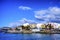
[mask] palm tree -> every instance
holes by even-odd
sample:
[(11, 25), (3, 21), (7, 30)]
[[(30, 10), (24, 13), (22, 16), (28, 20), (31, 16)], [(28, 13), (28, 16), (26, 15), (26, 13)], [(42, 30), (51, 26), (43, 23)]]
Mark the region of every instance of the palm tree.
[(20, 31), (20, 28), (19, 30), (17, 26), (15, 29), (15, 30)]

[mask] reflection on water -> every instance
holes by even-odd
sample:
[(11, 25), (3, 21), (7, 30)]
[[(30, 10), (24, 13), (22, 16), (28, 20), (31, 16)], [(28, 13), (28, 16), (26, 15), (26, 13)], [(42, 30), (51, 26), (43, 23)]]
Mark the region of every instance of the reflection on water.
[(6, 34), (0, 33), (0, 40), (60, 40), (60, 34)]

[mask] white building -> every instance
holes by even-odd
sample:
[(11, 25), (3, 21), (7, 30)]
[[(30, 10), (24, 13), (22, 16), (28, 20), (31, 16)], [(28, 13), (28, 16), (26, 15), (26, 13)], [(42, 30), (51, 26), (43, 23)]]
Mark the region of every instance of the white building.
[(36, 26), (38, 29), (41, 28), (42, 23), (38, 23)]
[(23, 26), (28, 26), (29, 24), (30, 23), (27, 23), (23, 24)]
[(39, 29), (32, 29), (32, 32), (39, 32), (41, 30)]

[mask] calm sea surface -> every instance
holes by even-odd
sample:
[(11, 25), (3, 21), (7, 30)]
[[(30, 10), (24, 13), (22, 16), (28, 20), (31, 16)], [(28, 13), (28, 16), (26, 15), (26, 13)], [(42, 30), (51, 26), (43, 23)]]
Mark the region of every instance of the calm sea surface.
[(4, 33), (0, 33), (0, 40), (60, 40), (60, 34), (10, 34)]

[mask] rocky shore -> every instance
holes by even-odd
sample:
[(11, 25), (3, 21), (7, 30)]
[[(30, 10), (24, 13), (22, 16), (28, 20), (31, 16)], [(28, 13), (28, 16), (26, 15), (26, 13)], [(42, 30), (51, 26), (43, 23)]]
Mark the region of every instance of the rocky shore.
[[(3, 27), (3, 28), (0, 28), (0, 32), (3, 32), (3, 33), (41, 33), (41, 34), (60, 34), (60, 29), (59, 28), (54, 28), (54, 26), (50, 24), (47, 24), (47, 25), (46, 24), (41, 25), (40, 29), (39, 27), (36, 27), (36, 24), (33, 24), (34, 25), (30, 24), (30, 25), (26, 25), (27, 24), (13, 28), (10, 28), (10, 27)], [(40, 24), (39, 25), (40, 25)]]
[(3, 33), (8, 33), (19, 34), (21, 33), (26, 34), (38, 33), (43, 34), (60, 34), (60, 31), (52, 31), (48, 30), (50, 31), (46, 30), (38, 31), (34, 32), (30, 30), (26, 30), (20, 31), (15, 31), (9, 30), (11, 31), (3, 31)]

